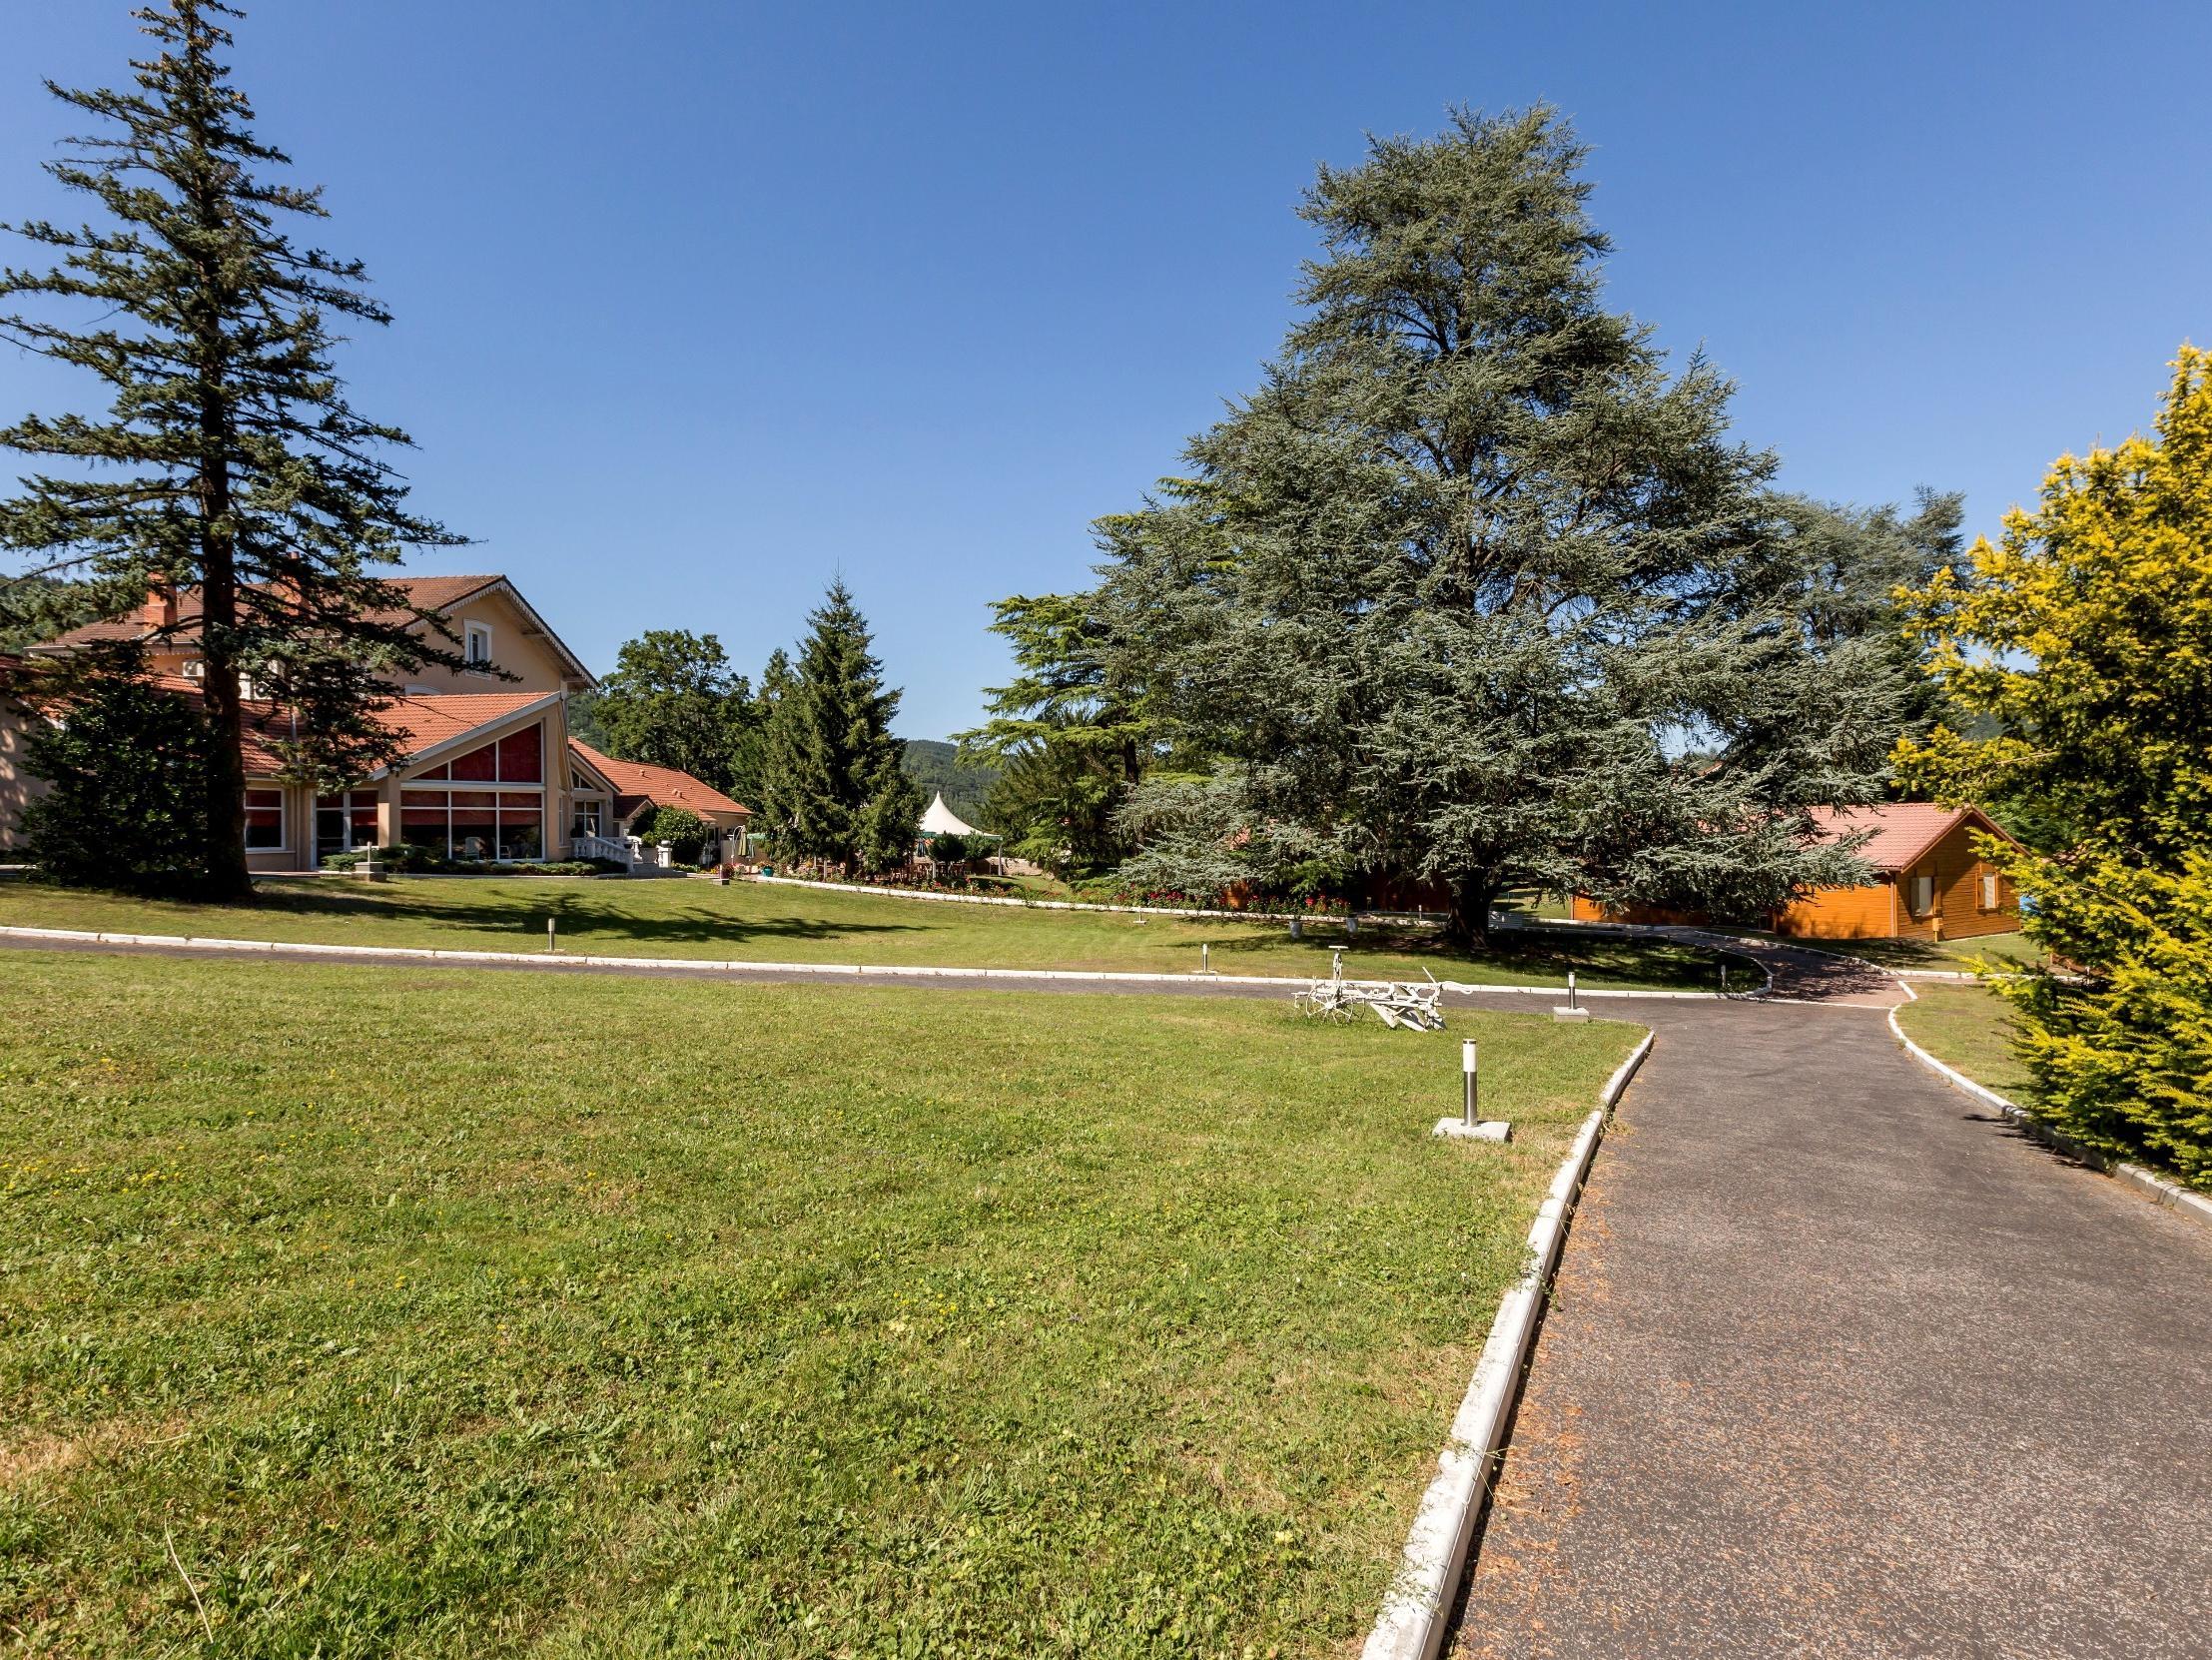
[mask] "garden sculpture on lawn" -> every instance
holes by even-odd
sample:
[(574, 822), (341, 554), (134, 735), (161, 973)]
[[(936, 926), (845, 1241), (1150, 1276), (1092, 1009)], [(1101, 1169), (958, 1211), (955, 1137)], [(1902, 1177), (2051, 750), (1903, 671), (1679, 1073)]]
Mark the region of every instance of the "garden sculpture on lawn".
[(1339, 953), (1329, 979), (1316, 981), (1293, 999), (1296, 1005), (1308, 1018), (1323, 1018), (1349, 1022), (1360, 1007), (1371, 1007), (1387, 1027), (1404, 1030), (1441, 1031), (1445, 1024), (1440, 1000), (1444, 987), (1425, 969), (1426, 983), (1349, 981), (1343, 977)]

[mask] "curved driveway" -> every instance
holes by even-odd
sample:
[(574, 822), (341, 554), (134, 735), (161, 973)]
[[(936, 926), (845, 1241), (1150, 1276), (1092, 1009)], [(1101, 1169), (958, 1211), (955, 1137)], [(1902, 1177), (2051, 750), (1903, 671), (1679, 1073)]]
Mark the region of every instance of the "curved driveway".
[[(2212, 1652), (2212, 1232), (2048, 1152), (1918, 1066), (1893, 1042), (1882, 1014), (1897, 992), (1887, 977), (1804, 953), (1776, 953), (1775, 1000), (1607, 999), (1596, 1012), (1650, 1024), (1659, 1041), (1622, 1102), (1575, 1221), (1453, 1642), (1458, 1656), (2201, 1656)], [(1039, 980), (952, 981), (884, 975), (870, 984), (1159, 994), (1171, 988)], [(604, 972), (545, 960), (512, 971), (688, 974), (682, 964)], [(1530, 998), (1479, 992), (1456, 1002), (1528, 1013)], [(1281, 992), (1191, 981), (1185, 995), (1282, 996)]]
[(1809, 1003), (1636, 1005), (1660, 1037), (1609, 1130), (1568, 1244), (1460, 1618), (1457, 1656), (2202, 1656), (2212, 1653), (2212, 1232), (2048, 1151), (1910, 1060), (1889, 1034), (1882, 1010), (1897, 994), (1884, 977), (1791, 953), (1776, 990)]

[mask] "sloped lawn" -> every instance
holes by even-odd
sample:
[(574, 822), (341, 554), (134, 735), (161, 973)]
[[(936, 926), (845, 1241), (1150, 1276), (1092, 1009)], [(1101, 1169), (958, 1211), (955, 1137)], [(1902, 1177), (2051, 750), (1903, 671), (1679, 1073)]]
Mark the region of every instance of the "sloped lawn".
[[(1251, 1655), (1348, 1653), (1371, 1615), (1527, 1226), (1565, 1143), (1637, 1031), (1455, 1013), (1446, 1038), (1306, 1025), (1277, 1005), (514, 976), (7, 953), (0, 1068), (0, 1628), (22, 1653), (62, 1655)], [(1426, 1126), (1454, 1102), (1459, 1035), (1483, 1039), (1487, 1105), (1519, 1121), (1509, 1149), (1432, 1143)]]
[(1913, 988), (1917, 999), (1896, 1009), (1899, 1025), (1915, 1043), (1978, 1083), (2020, 1106), (2032, 1106), (2034, 1088), (2026, 1067), (2012, 1049), (2013, 1019), (2009, 1007), (1984, 985), (1918, 981)]

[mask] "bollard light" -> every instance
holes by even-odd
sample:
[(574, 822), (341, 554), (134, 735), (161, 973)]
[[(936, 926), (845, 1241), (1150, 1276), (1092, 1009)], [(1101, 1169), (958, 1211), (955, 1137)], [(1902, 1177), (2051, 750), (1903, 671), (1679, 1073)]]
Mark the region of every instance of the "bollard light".
[(1570, 968), (1567, 978), (1569, 1009), (1579, 1008), (1576, 973)]
[(1462, 1053), (1464, 1102), (1463, 1107), (1463, 1123), (1471, 1128), (1477, 1124), (1478, 1088), (1478, 1045), (1476, 1040), (1463, 1040)]
[(1210, 943), (1201, 943), (1201, 973), (1210, 973)]
[(1332, 948), (1332, 977), (1340, 980), (1342, 976), (1342, 962), (1343, 952), (1342, 948)]
[(546, 925), (546, 936), (547, 942), (546, 949), (550, 952), (557, 950), (555, 932), (555, 919), (548, 917)]

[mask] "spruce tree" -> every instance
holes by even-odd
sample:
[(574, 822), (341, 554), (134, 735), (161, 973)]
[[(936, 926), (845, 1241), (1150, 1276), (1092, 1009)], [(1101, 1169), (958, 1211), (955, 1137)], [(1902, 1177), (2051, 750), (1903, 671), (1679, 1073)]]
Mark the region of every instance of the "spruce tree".
[[(407, 436), (353, 411), (332, 365), (334, 319), (387, 323), (359, 263), (293, 243), (286, 224), (328, 217), (317, 190), (275, 178), (290, 159), (254, 135), (254, 112), (223, 61), (236, 11), (213, 0), (172, 0), (134, 12), (154, 44), (127, 91), (48, 89), (102, 130), (68, 142), (51, 175), (97, 202), (108, 223), (73, 227), (32, 220), (7, 228), (61, 257), (53, 270), (0, 270), (0, 296), (89, 303), (95, 319), (76, 329), (45, 315), (0, 315), (0, 339), (99, 376), (111, 390), (107, 417), (33, 415), (0, 430), (0, 446), (60, 463), (0, 505), (0, 542), (42, 571), (88, 578), (101, 615), (119, 618), (156, 589), (197, 595), (199, 616), (188, 619), (205, 667), (207, 794), (200, 836), (211, 890), (227, 898), (251, 897), (245, 853), (242, 683), (298, 710), (297, 737), (283, 745), (289, 775), (329, 788), (356, 779), (392, 755), (395, 742), (372, 718), (387, 682), (427, 663), (462, 664), (443, 625), (412, 610), (402, 589), (374, 574), (409, 546), (454, 546), (461, 538), (405, 509), (406, 488), (381, 453)], [(422, 619), (445, 641), (409, 630)]]
[(1814, 843), (1811, 806), (1876, 798), (1908, 688), (1864, 637), (1822, 642), (1804, 622), (1804, 586), (1770, 482), (1775, 462), (1729, 437), (1728, 384), (1698, 356), (1670, 375), (1647, 327), (1603, 305), (1600, 271), (1609, 243), (1587, 217), (1582, 148), (1554, 111), (1495, 117), (1459, 112), (1437, 140), (1376, 139), (1361, 166), (1323, 169), (1301, 208), (1324, 243), (1299, 292), (1307, 309), (1257, 391), (1187, 446), (1188, 470), (1139, 511), (1101, 521), (1105, 580), (1083, 603), (1083, 652), (1179, 760), (1137, 789), (1122, 822), (1142, 835), (1145, 880), (1288, 885), (1336, 869), (1355, 885), (1414, 881), (1444, 888), (1459, 932), (1478, 936), (1499, 893), (1516, 885), (1573, 886), (1601, 896), (1754, 912), (1807, 885), (1863, 876), (1848, 850)]
[[(771, 842), (788, 857), (881, 870), (905, 858), (923, 805), (901, 766), (904, 744), (889, 733), (901, 693), (885, 687), (868, 628), (843, 581), (837, 580), (809, 619), (810, 631), (769, 715), (760, 807)], [(763, 675), (765, 689), (780, 676)]]

